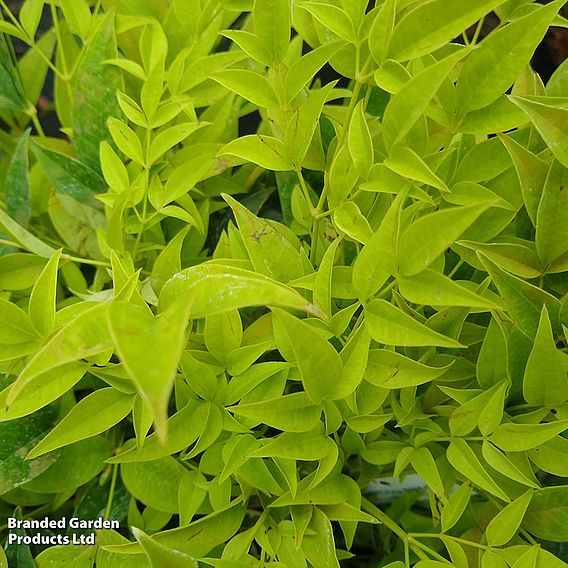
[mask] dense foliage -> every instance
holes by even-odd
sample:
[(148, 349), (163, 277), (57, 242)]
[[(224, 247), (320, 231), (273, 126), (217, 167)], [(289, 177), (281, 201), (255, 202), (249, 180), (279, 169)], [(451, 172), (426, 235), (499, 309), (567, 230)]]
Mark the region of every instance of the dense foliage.
[[(19, 567), (247, 567), (330, 568), (342, 566), (526, 568), (564, 566), (557, 544), (568, 540), (568, 361), (566, 336), (568, 309), (568, 64), (562, 65), (545, 87), (528, 63), (550, 25), (568, 25), (558, 13), (566, 0), (540, 5), (529, 0), (385, 0), (367, 7), (367, 0), (25, 0), (17, 16), (0, 0), (5, 20), (0, 21), (0, 153), (2, 174), (0, 230), (0, 523), (7, 538), (7, 519), (103, 518), (121, 521), (120, 530), (98, 530), (97, 545), (44, 546), (7, 544), (0, 565)], [(46, 136), (36, 109), (46, 80), (53, 79), (54, 107), (62, 136)], [(501, 23), (481, 42), (478, 37), (485, 15), (494, 11)], [(246, 117), (260, 120), (257, 133), (238, 136)], [(395, 484), (396, 479), (417, 479), (416, 490), (404, 491)], [(330, 66), (342, 79), (325, 83), (319, 71)], [(41, 16), (52, 18), (48, 31), (37, 33)], [(30, 46), (21, 58), (14, 57), (14, 44)]]

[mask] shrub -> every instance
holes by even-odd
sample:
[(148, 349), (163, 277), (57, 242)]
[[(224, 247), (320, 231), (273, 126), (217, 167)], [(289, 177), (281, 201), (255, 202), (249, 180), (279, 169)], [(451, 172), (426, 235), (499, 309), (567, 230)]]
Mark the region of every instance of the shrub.
[[(525, 0), (386, 0), (367, 7), (367, 0), (170, 0), (26, 0), (16, 18), (0, 0), (6, 16), (0, 23), (0, 143), (3, 171), (0, 265), (0, 504), (8, 561), (19, 568), (56, 566), (289, 567), (388, 566), (392, 568), (565, 566), (555, 544), (568, 540), (567, 364), (568, 220), (568, 65), (562, 65), (545, 87), (528, 63), (550, 24), (565, 26), (560, 0), (542, 6)], [(15, 537), (66, 534), (60, 530), (23, 530), (7, 523), (44, 517), (119, 520), (121, 527), (96, 530), (96, 544), (16, 544)], [(36, 106), (48, 76), (54, 79), (54, 110), (62, 136), (46, 136)], [(500, 25), (479, 42), (484, 17), (494, 10)], [(329, 63), (338, 80), (324, 81), (320, 70)], [(52, 19), (48, 31), (37, 33), (42, 14)], [(14, 58), (14, 42), (29, 46), (24, 55)], [(414, 481), (418, 490), (405, 491), (398, 479)]]

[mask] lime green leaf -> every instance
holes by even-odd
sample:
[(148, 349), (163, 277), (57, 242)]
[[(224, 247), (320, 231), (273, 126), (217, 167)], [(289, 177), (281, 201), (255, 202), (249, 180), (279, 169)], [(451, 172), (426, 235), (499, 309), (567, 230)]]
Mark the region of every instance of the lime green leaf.
[(128, 491), (137, 499), (146, 505), (161, 512), (178, 513), (179, 509), (178, 498), (178, 489), (183, 477), (190, 474), (187, 469), (172, 457), (168, 456), (163, 458), (147, 462), (127, 463), (121, 465), (121, 477)]
[(366, 244), (372, 239), (373, 232), (366, 218), (362, 214), (357, 204), (351, 201), (348, 201), (333, 211), (333, 218), (335, 226), (351, 238), (361, 243)]
[(397, 147), (391, 152), (391, 156), (384, 161), (384, 165), (388, 168), (401, 176), (429, 185), (443, 191), (449, 191), (447, 186), (411, 148), (405, 147)]
[(310, 563), (315, 568), (340, 568), (331, 522), (328, 518), (319, 508), (315, 507), (313, 510), (312, 518), (310, 522), (313, 532), (305, 535), (302, 541), (301, 549)]
[(26, 0), (21, 7), (19, 14), (20, 23), (30, 37), (35, 37), (42, 13), (44, 1), (42, 0)]
[(35, 284), (30, 297), (28, 310), (31, 322), (40, 334), (45, 337), (49, 335), (53, 329), (55, 320), (56, 302), (57, 275), (61, 253), (59, 249), (48, 262), (42, 272)]
[(170, 174), (166, 183), (163, 199), (165, 204), (177, 200), (195, 187), (196, 184), (205, 177), (212, 164), (209, 160), (200, 157), (188, 161), (175, 168)]
[(132, 409), (134, 397), (109, 387), (97, 390), (81, 400), (57, 425), (47, 436), (28, 453), (27, 459), (35, 458), (53, 450), (96, 435), (106, 431), (126, 417)]
[(142, 398), (153, 412), (154, 423), (159, 436), (165, 442), (167, 434), (167, 408), (179, 360), (186, 340), (185, 333), (188, 321), (187, 311), (175, 306), (155, 317), (145, 309), (131, 304), (114, 303), (109, 310), (109, 320), (110, 330), (119, 355)]
[(367, 304), (365, 311), (365, 320), (366, 326), (372, 338), (376, 341), (387, 345), (406, 346), (420, 346), (461, 347), (459, 343), (423, 325), (397, 307), (384, 300), (378, 299)]
[(42, 90), (44, 87), (49, 68), (46, 60), (51, 61), (57, 38), (55, 30), (53, 28), (42, 34), (40, 38), (36, 41), (35, 48), (29, 50), (19, 58), (17, 65), (22, 84), (23, 91), (26, 97), (30, 102), (35, 103), (39, 100)]
[(459, 132), (466, 134), (485, 135), (505, 132), (523, 126), (527, 122), (526, 117), (520, 109), (510, 101), (506, 95), (503, 95), (490, 105), (481, 109), (468, 113), (459, 125)]
[(445, 498), (445, 491), (444, 486), (434, 459), (430, 451), (425, 446), (414, 450), (410, 457), (410, 461), (414, 469), (426, 482), (435, 495), (443, 499)]
[(462, 31), (473, 25), (482, 17), (504, 2), (504, 0), (480, 0), (473, 5), (467, 0), (455, 0), (451, 2), (444, 0), (432, 0), (426, 3), (418, 3), (407, 12), (396, 25), (391, 40), (388, 52), (389, 57), (401, 61), (415, 58), (435, 50), (460, 35)]
[(396, 16), (396, 0), (386, 0), (379, 9), (374, 18), (369, 34), (369, 48), (374, 59), (377, 64), (382, 65), (387, 53), (390, 40), (394, 28)]
[(154, 264), (152, 271), (152, 287), (158, 296), (166, 281), (175, 274), (181, 272), (181, 263), (180, 256), (184, 241), (191, 227), (186, 227), (175, 235), (161, 252)]
[(198, 568), (197, 560), (179, 551), (167, 547), (159, 543), (136, 527), (132, 527), (132, 531), (134, 536), (144, 549), (152, 567), (157, 568), (165, 566), (169, 568)]
[(556, 542), (566, 542), (568, 539), (568, 486), (560, 486), (558, 487), (548, 487), (535, 492), (525, 516), (523, 526), (534, 535), (545, 540)]
[(168, 440), (163, 444), (156, 432), (145, 438), (142, 448), (131, 448), (107, 460), (107, 463), (121, 463), (144, 462), (155, 460), (177, 453), (190, 447), (204, 431), (206, 426), (211, 403), (192, 399), (191, 401), (167, 420)]
[(385, 110), (383, 121), (383, 132), (385, 143), (388, 148), (395, 146), (406, 137), (418, 120), (425, 112), (451, 70), (469, 51), (465, 49), (452, 54), (438, 62), (428, 67), (407, 82), (391, 99)]
[(88, 3), (84, 0), (59, 0), (59, 5), (63, 11), (66, 20), (69, 24), (72, 32), (85, 40), (89, 31), (92, 19)]
[(152, 164), (165, 154), (169, 150), (184, 140), (194, 132), (205, 125), (204, 123), (194, 122), (190, 122), (186, 123), (183, 123), (170, 127), (156, 135), (151, 144), (147, 163)]
[(145, 165), (144, 154), (141, 142), (136, 133), (123, 122), (114, 118), (108, 118), (108, 129), (113, 139), (117, 146), (127, 157), (141, 165)]
[(206, 317), (204, 338), (208, 351), (222, 362), (228, 356), (230, 352), (240, 347), (243, 334), (241, 318), (237, 309)]
[(100, 208), (100, 203), (95, 199), (95, 195), (102, 192), (105, 188), (104, 180), (93, 170), (89, 167), (75, 159), (60, 153), (52, 151), (35, 144), (33, 148), (34, 152), (46, 174), (54, 185), (58, 194), (62, 196), (68, 196), (80, 202)]
[(212, 74), (212, 78), (229, 90), (241, 96), (255, 105), (267, 108), (278, 107), (278, 98), (271, 84), (264, 76), (252, 71), (241, 69), (226, 69)]
[(128, 172), (126, 168), (112, 147), (107, 141), (102, 141), (100, 148), (100, 159), (101, 167), (105, 180), (111, 188), (119, 192), (127, 190), (130, 186), (130, 182)]
[(520, 108), (526, 113), (557, 159), (566, 167), (568, 167), (568, 152), (567, 148), (568, 134), (568, 109), (560, 108), (543, 103), (531, 100), (525, 97), (513, 96), (508, 97)]
[(320, 116), (325, 103), (333, 89), (336, 83), (332, 82), (321, 89), (309, 92), (307, 100), (304, 103), (293, 115), (286, 129), (285, 138), (285, 144), (287, 152), (291, 159), (296, 170), (302, 166), (306, 157), (315, 134), (318, 132)]
[(187, 66), (180, 87), (180, 91), (185, 92), (199, 85), (206, 80), (211, 77), (211, 74), (230, 65), (240, 61), (246, 58), (246, 53), (230, 51), (208, 55), (197, 59)]
[(492, 444), (485, 439), (482, 445), (482, 454), (485, 461), (494, 469), (506, 477), (528, 487), (538, 489), (539, 485), (532, 472), (523, 471), (513, 462), (511, 458), (514, 454), (507, 455), (499, 450)]
[(222, 35), (230, 39), (242, 49), (245, 53), (258, 62), (263, 65), (268, 66), (272, 65), (273, 58), (271, 54), (261, 42), (259, 38), (256, 34), (250, 32), (239, 30), (227, 30), (221, 33)]
[(460, 241), (459, 246), (465, 246), (482, 252), (500, 267), (520, 277), (530, 279), (539, 277), (542, 273), (539, 260), (534, 250), (525, 245), (513, 243), (494, 243), (488, 244), (476, 243), (469, 241)]
[(62, 568), (65, 566), (69, 566), (73, 568), (91, 568), (95, 559), (97, 549), (90, 545), (84, 545), (72, 544), (70, 545), (60, 545), (52, 546), (44, 550), (35, 558), (38, 568)]
[(3, 34), (0, 38), (0, 109), (19, 111), (23, 111), (27, 109), (29, 105), (25, 98), (21, 84), (12, 57), (8, 44), (11, 40)]
[(557, 321), (560, 305), (557, 299), (543, 290), (507, 273), (500, 268), (483, 253), (477, 252), (478, 256), (492, 279), (506, 305), (509, 314), (519, 329), (531, 339), (536, 335), (539, 324), (542, 306), (546, 306), (554, 328)]
[[(247, 208), (228, 195), (222, 195), (233, 211), (243, 240), (256, 272), (285, 283), (302, 276), (304, 272), (302, 259), (296, 246), (287, 239), (282, 232), (277, 231), (268, 221), (258, 218)], [(282, 262), (282, 258), (286, 258), (286, 263)]]
[(334, 399), (343, 397), (338, 391), (339, 383), (343, 368), (340, 356), (334, 348), (317, 330), (291, 315), (281, 310), (273, 310), (274, 325), (279, 329), (276, 335), (277, 346), (279, 344), (278, 337), (280, 333), (284, 335), (293, 352), (294, 360), (289, 362), (297, 363), (304, 387), (308, 396), (315, 404), (319, 404), (324, 399)]
[(0, 393), (0, 421), (11, 420), (30, 414), (49, 404), (70, 390), (84, 375), (88, 368), (88, 364), (80, 362), (71, 362), (37, 376), (28, 383), (10, 406), (6, 407), (5, 403), (10, 390), (9, 386)]
[(56, 250), (44, 243), (29, 232), (15, 221), (4, 211), (0, 207), (0, 226), (8, 233), (25, 249), (43, 258), (50, 258)]
[(449, 462), (455, 469), (476, 485), (494, 495), (507, 502), (511, 501), (500, 487), (494, 481), (491, 476), (484, 468), (477, 457), (474, 452), (465, 440), (459, 438), (453, 440), (448, 447), (446, 454)]
[(308, 461), (316, 461), (322, 459), (335, 447), (335, 443), (321, 432), (318, 436), (307, 434), (284, 432), (271, 440), (266, 444), (249, 454), (250, 457), (272, 457)]
[(318, 21), (338, 36), (348, 41), (353, 41), (355, 37), (355, 32), (353, 23), (345, 11), (338, 7), (331, 4), (321, 3), (304, 3), (299, 6), (303, 9), (309, 12)]
[(560, 5), (565, 2), (560, 0), (518, 19), (491, 33), (467, 59), (459, 76), (457, 88), (459, 103), (463, 113), (483, 108), (489, 105), (510, 88), (530, 59), (547, 30)]
[(28, 128), (23, 134), (17, 144), (5, 174), (4, 185), (6, 212), (18, 223), (24, 227), (28, 226), (31, 214), (30, 197), (30, 189), (29, 166), (28, 151), (30, 131)]
[(443, 508), (441, 517), (442, 531), (446, 532), (452, 528), (460, 519), (469, 503), (473, 490), (471, 486), (467, 483), (462, 483), (449, 497), (447, 504)]
[(520, 183), (526, 209), (534, 226), (536, 226), (537, 212), (541, 198), (542, 188), (544, 187), (549, 170), (549, 166), (544, 160), (540, 159), (509, 136), (503, 135), (498, 136), (507, 149), (513, 161)]
[(509, 383), (508, 379), (505, 379), (496, 384), (497, 388), (495, 390), (491, 389), (492, 395), (490, 399), (479, 414), (478, 421), (478, 426), (481, 432), (485, 436), (487, 436), (493, 432), (501, 423), (505, 405), (505, 400), (509, 387)]
[(56, 416), (56, 409), (52, 407), (40, 411), (31, 416), (0, 424), (0, 495), (17, 487), (39, 475), (53, 464), (58, 456), (58, 452), (32, 461), (23, 460), (29, 450), (45, 433), (52, 425)]
[(516, 423), (503, 424), (497, 428), (489, 438), (491, 442), (503, 450), (514, 452), (528, 450), (537, 447), (565, 431), (568, 427), (568, 420), (537, 424), (514, 424)]
[(396, 198), (383, 218), (380, 227), (370, 239), (358, 255), (354, 265), (353, 274), (353, 285), (360, 299), (365, 300), (378, 291), (386, 281), (390, 275), (396, 272), (395, 260), (402, 206), (406, 197), (406, 192), (401, 192)]
[(34, 329), (29, 318), (21, 308), (5, 299), (0, 299), (0, 321), (1, 325), (0, 332), (0, 343), (14, 344), (32, 342), (39, 340), (37, 333)]
[(320, 317), (322, 313), (294, 290), (269, 278), (248, 270), (210, 263), (186, 269), (175, 275), (165, 284), (160, 297), (160, 312), (178, 300), (182, 303), (190, 303), (190, 317), (197, 318), (238, 308), (262, 305), (287, 307), (309, 312)]
[(478, 425), (480, 414), (487, 405), (495, 393), (499, 392), (502, 388), (507, 386), (507, 382), (503, 381), (469, 400), (456, 409), (451, 415), (449, 421), (450, 431), (453, 436), (466, 436)]
[(568, 377), (561, 353), (557, 350), (547, 309), (543, 306), (541, 313), (538, 329), (535, 337), (534, 344), (528, 359), (523, 380), (523, 395), (526, 401), (532, 405), (553, 406), (562, 404), (568, 400)]
[(271, 57), (273, 63), (278, 63), (282, 61), (287, 52), (290, 39), (290, 22), (291, 10), (289, 0), (255, 0), (253, 11), (253, 20), (256, 34), (259, 40)]
[(536, 233), (535, 240), (537, 253), (543, 267), (548, 267), (556, 259), (562, 256), (568, 249), (566, 242), (568, 235), (566, 227), (568, 220), (568, 201), (564, 190), (568, 181), (567, 169), (554, 160), (550, 168), (543, 190), (536, 218)]
[(282, 141), (270, 136), (264, 135), (248, 135), (232, 141), (222, 148), (219, 155), (231, 155), (256, 164), (266, 169), (276, 171), (288, 171), (293, 169), (293, 165), (287, 156), (285, 144)]
[(306, 393), (300, 392), (272, 399), (230, 407), (230, 411), (237, 415), (262, 423), (287, 432), (306, 432), (314, 428), (320, 421), (321, 407), (313, 403)]
[(497, 514), (489, 523), (486, 529), (486, 535), (487, 541), (490, 546), (502, 546), (509, 542), (517, 532), (520, 526), (532, 498), (533, 490), (529, 490), (510, 503)]
[(450, 563), (431, 560), (422, 560), (420, 561), (414, 565), (414, 568), (438, 568), (447, 567)]
[(427, 269), (414, 276), (398, 278), (400, 293), (412, 303), (439, 306), (460, 306), (475, 307), (485, 309), (502, 309), (499, 305), (489, 299), (470, 291), (448, 277), (432, 269)]
[(12, 403), (30, 381), (39, 375), (64, 364), (93, 356), (106, 351), (113, 346), (106, 320), (106, 314), (110, 304), (99, 304), (75, 316), (71, 322), (66, 325), (29, 361), (13, 384), (6, 401), (8, 405)]
[[(160, 532), (153, 535), (155, 540), (164, 546), (175, 549), (197, 558), (203, 557), (218, 545), (227, 543), (240, 528), (244, 517), (245, 511), (240, 498), (234, 500), (228, 507), (205, 516), (186, 526)], [(123, 465), (122, 476), (129, 491), (144, 503), (151, 501), (150, 506), (155, 509), (170, 512), (178, 512), (177, 505), (173, 510), (174, 497), (177, 502), (177, 490), (183, 477), (190, 473), (172, 458), (145, 464), (128, 464), (128, 469)], [(138, 543), (116, 546), (107, 546), (106, 549), (114, 552), (126, 554), (137, 554), (143, 550)], [(143, 465), (143, 468), (136, 468), (135, 465)]]
[[(96, 171), (100, 171), (99, 156), (99, 147), (101, 142), (111, 140), (107, 126), (108, 117), (122, 118), (122, 114), (119, 107), (116, 93), (122, 86), (122, 75), (119, 69), (111, 65), (106, 65), (104, 61), (118, 57), (113, 13), (108, 13), (100, 22), (98, 27), (86, 44), (73, 77), (73, 106), (72, 119), (73, 137), (79, 159), (85, 164)], [(89, 11), (83, 1), (67, 0), (62, 7), (68, 13), (73, 12), (78, 18), (77, 22), (71, 19), (84, 34), (91, 20), (84, 11)], [(70, 6), (71, 2), (73, 6), (72, 11)]]
[(373, 164), (374, 156), (373, 143), (365, 114), (364, 105), (363, 101), (360, 101), (355, 108), (349, 128), (348, 133), (348, 145), (355, 169), (360, 177), (366, 177)]
[(369, 359), (365, 375), (365, 379), (373, 384), (382, 388), (393, 389), (398, 389), (420, 385), (435, 380), (447, 371), (451, 365), (447, 365), (443, 367), (431, 367), (408, 358), (403, 355), (396, 352), (384, 349), (372, 349), (369, 353)]
[(560, 477), (566, 477), (568, 474), (568, 440), (561, 436), (557, 436), (533, 449), (528, 451), (528, 455), (531, 461), (539, 468), (547, 472)]
[(479, 216), (490, 206), (486, 204), (444, 209), (424, 216), (413, 222), (405, 232), (401, 235), (398, 258), (401, 275), (412, 276), (425, 269), (450, 246), (454, 243), (465, 230), (474, 223)]
[(286, 75), (285, 89), (287, 102), (293, 100), (313, 79), (316, 74), (331, 58), (342, 46), (344, 42), (330, 42), (316, 48), (306, 54), (291, 65)]
[(315, 275), (314, 281), (313, 292), (314, 304), (330, 317), (332, 309), (331, 301), (332, 295), (332, 287), (333, 267), (337, 250), (339, 245), (339, 240), (335, 240), (328, 248), (325, 253), (318, 269)]
[(369, 353), (370, 337), (365, 328), (361, 327), (351, 338), (341, 351), (340, 356), (343, 363), (343, 370), (337, 388), (337, 396), (343, 398), (354, 392), (361, 382), (366, 371)]

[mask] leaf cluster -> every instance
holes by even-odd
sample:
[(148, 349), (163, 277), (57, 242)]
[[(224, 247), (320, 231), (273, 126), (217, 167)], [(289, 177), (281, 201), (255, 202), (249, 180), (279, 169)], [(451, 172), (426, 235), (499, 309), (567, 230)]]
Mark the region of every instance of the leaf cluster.
[[(555, 543), (568, 541), (568, 279), (568, 64), (561, 65), (545, 87), (528, 63), (550, 25), (568, 25), (559, 13), (566, 0), (541, 4), (527, 0), (331, 0), (26, 0), (16, 15), (0, 0), (0, 161), (0, 518), (74, 517), (117, 519), (123, 528), (97, 531), (97, 546), (6, 546), (0, 553), (0, 567), (216, 567), (332, 568), (342, 566), (512, 568), (565, 566)], [(58, 136), (43, 130), (38, 102), (48, 76), (53, 77)], [(252, 115), (261, 117), (256, 133), (239, 136), (239, 126)], [(479, 42), (483, 19), (494, 11), (499, 26)], [(328, 63), (342, 80), (326, 82), (320, 72)], [(29, 46), (21, 58), (14, 56), (14, 41)], [(53, 26), (39, 34), (38, 25), (47, 14)]]

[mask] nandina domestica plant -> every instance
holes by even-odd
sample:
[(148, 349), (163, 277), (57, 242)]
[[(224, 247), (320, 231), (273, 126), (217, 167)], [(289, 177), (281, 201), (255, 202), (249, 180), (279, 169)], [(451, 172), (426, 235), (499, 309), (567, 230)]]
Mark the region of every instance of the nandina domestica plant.
[[(2, 173), (0, 227), (0, 511), (4, 549), (0, 549), (0, 567), (267, 567), (513, 568), (565, 566), (561, 543), (568, 541), (568, 366), (566, 331), (568, 324), (568, 64), (560, 65), (546, 85), (528, 64), (550, 25), (566, 27), (561, 0), (541, 4), (527, 0), (113, 0), (25, 0), (18, 10), (0, 0), (0, 155)], [(483, 21), (490, 13), (499, 24), (482, 38)]]

